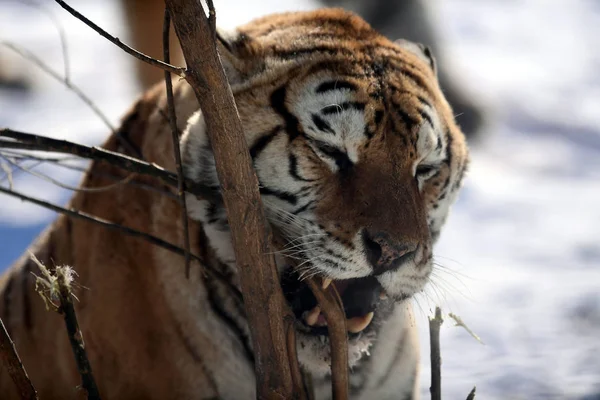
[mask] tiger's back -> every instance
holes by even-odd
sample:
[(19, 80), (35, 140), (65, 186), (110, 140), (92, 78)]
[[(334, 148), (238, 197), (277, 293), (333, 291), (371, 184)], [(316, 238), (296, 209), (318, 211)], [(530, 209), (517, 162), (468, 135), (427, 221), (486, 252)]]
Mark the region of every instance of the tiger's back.
[[(292, 270), (283, 256), (277, 258), (284, 291), (296, 315), (299, 356), (303, 367), (313, 374), (318, 398), (328, 398), (328, 335), (299, 274), (308, 273), (332, 280), (342, 295), (348, 318), (352, 398), (414, 398), (417, 392), (418, 346), (409, 298), (426, 284), (431, 270), (431, 250), (462, 180), (468, 157), (464, 139), (436, 82), (434, 60), (425, 48), (407, 42), (393, 43), (375, 32), (362, 19), (338, 9), (276, 15), (256, 20), (230, 35), (219, 35), (219, 49), (234, 95), (258, 177), (269, 223), (283, 232), (288, 243), (282, 255), (300, 257), (305, 270)], [(242, 300), (228, 288), (239, 284), (223, 204), (188, 196), (192, 250), (203, 262), (194, 262), (190, 279), (184, 278), (182, 258), (165, 249), (88, 222), (59, 217), (31, 250), (47, 265), (68, 264), (76, 269), (81, 287), (76, 306), (88, 354), (103, 398), (254, 398), (254, 358)], [(41, 398), (76, 398), (82, 394), (73, 389), (79, 381), (60, 315), (48, 312), (33, 291), (35, 268), (25, 255), (2, 277), (0, 312)], [(182, 247), (178, 199), (157, 181), (135, 176), (135, 184), (123, 184), (102, 192), (76, 192), (69, 207), (151, 234)], [(142, 97), (124, 120), (117, 135), (131, 142), (147, 160), (174, 171), (164, 89), (161, 84)], [(220, 191), (202, 114), (189, 86), (180, 81), (175, 90), (184, 166), (187, 178)], [(117, 168), (95, 161), (80, 185), (84, 188), (105, 187), (129, 176)], [(202, 267), (211, 264), (230, 279), (225, 284), (202, 273)], [(13, 389), (5, 370), (0, 376), (0, 394)], [(104, 147), (125, 153), (114, 134)]]

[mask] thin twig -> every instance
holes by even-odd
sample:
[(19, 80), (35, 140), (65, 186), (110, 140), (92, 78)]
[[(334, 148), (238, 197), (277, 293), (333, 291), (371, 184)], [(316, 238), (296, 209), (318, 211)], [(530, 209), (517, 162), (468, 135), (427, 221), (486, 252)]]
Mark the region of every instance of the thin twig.
[(476, 387), (474, 387), (469, 394), (466, 400), (473, 400), (475, 399), (476, 391)]
[[(179, 131), (177, 127), (176, 113), (171, 75), (168, 71), (164, 72), (165, 79), (168, 109), (168, 118), (170, 123), (172, 136), (173, 147), (178, 181), (178, 194), (181, 207), (181, 215), (184, 237), (185, 261), (185, 275), (189, 280), (190, 272), (190, 246), (188, 218), (186, 199), (184, 184), (184, 174), (179, 141)], [(169, 11), (165, 7), (163, 27), (163, 45), (164, 59), (165, 63), (170, 63), (170, 46), (169, 48), (170, 16)]]
[[(32, 165), (28, 166), (26, 170), (31, 170), (44, 163), (49, 163), (55, 166), (69, 170), (87, 173), (89, 176), (105, 178), (116, 182), (120, 182), (124, 185), (132, 186), (157, 193), (174, 199), (178, 199), (177, 195), (167, 188), (154, 186), (136, 179), (130, 179), (126, 181), (120, 176), (113, 174), (91, 170), (83, 166), (71, 165), (65, 163), (65, 162), (77, 160), (82, 161), (80, 157), (43, 157), (16, 151), (4, 150), (0, 150), (0, 158), (5, 158), (12, 159), (13, 162), (18, 162), (15, 160), (32, 161), (37, 161)], [(4, 182), (5, 178), (2, 178), (0, 183)], [(83, 188), (77, 187), (77, 191)], [(0, 140), (0, 148), (2, 147)]]
[(90, 27), (99, 34), (127, 53), (144, 62), (172, 73), (184, 78), (186, 77), (186, 72), (185, 68), (178, 67), (168, 64), (144, 54), (123, 43), (117, 38), (111, 35), (63, 1), (61, 0), (55, 0), (59, 5), (75, 17)]
[[(38, 277), (36, 282), (42, 281), (46, 286), (50, 286), (51, 295), (57, 298), (58, 302), (56, 311), (63, 316), (69, 340), (82, 382), (82, 387), (87, 393), (88, 400), (100, 400), (100, 395), (92, 372), (92, 368), (87, 355), (83, 339), (83, 335), (80, 329), (72, 300), (73, 295), (71, 289), (73, 282), (74, 270), (69, 266), (57, 266), (53, 274), (31, 253), (31, 259), (39, 268), (45, 276), (48, 276), (51, 281), (44, 281), (44, 278)], [(44, 299), (44, 293), (40, 293)]]
[(70, 61), (65, 31), (63, 26), (58, 19), (55, 14), (46, 7), (36, 1), (22, 0), (18, 0), (18, 4), (25, 5), (32, 7), (49, 17), (56, 29), (59, 35), (63, 60), (64, 74), (64, 82), (69, 84), (70, 80)]
[(455, 322), (455, 326), (459, 326), (463, 328), (476, 340), (481, 344), (485, 344), (480, 337), (467, 326), (462, 319), (462, 318), (455, 314), (449, 312), (448, 316), (452, 318)]
[[(97, 224), (109, 229), (115, 230), (130, 236), (142, 239), (152, 244), (163, 248), (176, 254), (184, 256), (185, 250), (169, 242), (163, 240), (155, 236), (136, 230), (123, 225), (117, 224), (89, 214), (84, 212), (72, 209), (67, 209), (45, 201), (31, 197), (16, 191), (10, 190), (0, 186), (0, 192), (43, 207), (54, 211), (69, 217), (83, 220)], [(242, 296), (238, 288), (232, 285), (228, 278), (220, 271), (209, 265), (204, 264), (204, 270), (213, 277), (226, 285), (233, 295), (241, 301)], [(191, 253), (191, 258), (199, 262), (203, 262), (200, 257)]]
[[(0, 160), (0, 167), (4, 172), (9, 184), (9, 188), (12, 190), (14, 186), (13, 177), (13, 172), (9, 166), (7, 164), (8, 160), (4, 161)], [(0, 178), (0, 183), (4, 181), (3, 177), (1, 180)]]
[[(111, 184), (99, 187), (93, 187), (89, 188), (83, 187), (77, 187), (65, 184), (45, 174), (34, 171), (30, 168), (21, 165), (7, 158), (3, 157), (5, 161), (12, 165), (16, 168), (40, 179), (44, 180), (64, 189), (79, 192), (85, 192), (94, 193), (103, 192), (115, 189), (131, 181), (136, 176), (133, 173)], [(2, 157), (1, 153), (0, 157)]]
[(68, 89), (77, 95), (100, 119), (111, 131), (117, 138), (118, 142), (130, 153), (141, 159), (142, 157), (138, 150), (133, 146), (129, 140), (122, 136), (120, 132), (115, 130), (115, 129), (108, 118), (98, 107), (79, 87), (72, 83), (68, 75), (64, 77), (62, 77), (39, 58), (29, 51), (9, 42), (0, 42), (0, 44), (15, 52), (27, 60), (33, 63), (49, 75), (64, 85)]
[(37, 394), (18, 355), (13, 342), (8, 333), (1, 319), (0, 320), (0, 355), (2, 358), (7, 371), (15, 384), (22, 400), (38, 400)]
[(441, 361), (440, 338), (440, 328), (443, 322), (441, 311), (440, 307), (436, 307), (435, 312), (435, 318), (429, 318), (430, 340), (430, 351), (431, 373), (431, 381), (430, 392), (432, 400), (441, 400)]
[[(177, 175), (156, 165), (119, 153), (97, 147), (91, 147), (63, 140), (54, 139), (42, 136), (17, 131), (10, 129), (0, 129), (0, 148), (49, 151), (75, 155), (81, 157), (105, 162), (128, 171), (154, 177), (171, 187), (177, 188), (178, 184)], [(221, 199), (218, 193), (213, 189), (187, 180), (185, 186), (187, 192), (195, 195), (200, 198), (219, 203)], [(2, 138), (8, 138), (18, 140), (16, 141), (2, 140)]]
[(212, 34), (212, 36), (213, 42), (216, 38), (216, 11), (214, 5), (213, 0), (206, 0), (206, 2), (208, 9), (208, 19), (210, 30)]
[(31, 52), (10, 42), (2, 41), (0, 44), (18, 54), (25, 59), (30, 61), (50, 76), (63, 84), (80, 98), (102, 121), (114, 134), (116, 131), (115, 127), (113, 126), (108, 118), (94, 103), (79, 87), (74, 84), (66, 77), (64, 77), (50, 67), (41, 59)]

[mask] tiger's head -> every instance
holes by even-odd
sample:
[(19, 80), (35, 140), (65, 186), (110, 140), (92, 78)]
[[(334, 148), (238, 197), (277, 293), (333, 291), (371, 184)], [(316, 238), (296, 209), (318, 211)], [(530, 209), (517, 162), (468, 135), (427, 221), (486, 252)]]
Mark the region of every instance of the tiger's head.
[[(407, 41), (392, 42), (376, 32), (359, 17), (341, 10), (321, 10), (269, 16), (250, 23), (228, 36), (219, 35), (219, 49), (234, 95), (260, 185), (260, 191), (270, 225), (285, 237), (287, 244), (278, 254), (277, 260), (285, 296), (297, 317), (300, 361), (312, 369), (326, 371), (330, 368), (326, 322), (303, 278), (317, 275), (326, 285), (332, 281), (342, 298), (348, 322), (350, 363), (356, 363), (376, 339), (378, 329), (391, 314), (395, 306), (423, 289), (432, 270), (432, 248), (458, 191), (468, 160), (466, 143), (437, 82), (434, 59), (427, 48)], [(219, 184), (202, 114), (198, 111), (190, 120), (181, 142), (186, 177), (219, 190)], [(234, 256), (223, 205), (188, 196), (190, 216), (202, 222), (207, 235), (221, 260), (233, 266)], [(286, 260), (295, 259), (295, 269)]]

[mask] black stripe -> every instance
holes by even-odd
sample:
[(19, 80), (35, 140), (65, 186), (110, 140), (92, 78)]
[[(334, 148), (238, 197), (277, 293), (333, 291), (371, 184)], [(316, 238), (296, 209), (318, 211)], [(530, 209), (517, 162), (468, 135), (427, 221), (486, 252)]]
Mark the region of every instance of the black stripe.
[(394, 110), (396, 113), (400, 118), (406, 127), (406, 129), (410, 131), (414, 125), (418, 124), (418, 121), (411, 116), (403, 110), (400, 106), (396, 105), (395, 104)]
[(330, 105), (325, 107), (321, 109), (321, 113), (325, 115), (337, 114), (343, 111), (350, 109), (361, 111), (365, 110), (365, 104), (360, 102), (342, 102), (344, 103)]
[(298, 118), (291, 113), (287, 108), (285, 104), (287, 88), (283, 86), (274, 91), (271, 95), (270, 101), (273, 108), (285, 121), (285, 129), (287, 133), (290, 137), (290, 141), (291, 141), (301, 134), (300, 124)]
[(429, 124), (433, 129), (434, 127), (434, 126), (432, 118), (423, 110), (419, 110), (419, 114), (421, 115), (422, 119), (429, 123)]
[(336, 134), (329, 124), (318, 115), (316, 114), (312, 114), (312, 120), (317, 129), (323, 132), (325, 132), (334, 135)]
[(426, 107), (433, 108), (434, 108), (425, 98), (420, 95), (416, 95), (417, 98), (422, 105)]
[(352, 91), (357, 91), (358, 87), (354, 84), (350, 82), (342, 80), (328, 81), (322, 83), (317, 87), (316, 92), (318, 94), (336, 90), (344, 89), (348, 89)]
[[(206, 273), (204, 282), (208, 292), (208, 302), (216, 316), (218, 316), (229, 328), (243, 346), (247, 358), (253, 365), (255, 362), (255, 357), (250, 345), (250, 337), (241, 326), (239, 326), (236, 320), (224, 309), (224, 300), (217, 287), (216, 286), (217, 282), (210, 278)], [(241, 315), (245, 318), (245, 315)]]
[(288, 159), (289, 157), (289, 173), (295, 180), (307, 182), (312, 182), (315, 180), (311, 179), (307, 179), (299, 175), (297, 162), (297, 158), (294, 154), (290, 153)]
[(258, 156), (275, 137), (279, 132), (282, 126), (277, 126), (269, 132), (260, 137), (250, 148), (250, 155), (253, 160)]
[(297, 198), (295, 194), (287, 192), (281, 191), (264, 186), (261, 186), (259, 189), (260, 193), (264, 195), (270, 195), (278, 198), (281, 200), (285, 201), (294, 205), (297, 204)]
[(382, 110), (376, 110), (375, 112), (374, 121), (376, 125), (379, 125), (383, 119), (384, 115), (384, 111)]
[(436, 150), (436, 151), (440, 151), (442, 147), (442, 144), (441, 135), (438, 135), (437, 139)]
[(452, 149), (453, 139), (451, 133), (449, 129), (446, 129), (446, 141), (447, 139), (446, 148), (446, 159), (444, 162), (450, 167), (451, 167), (452, 159)]
[(312, 200), (311, 200), (304, 205), (297, 209), (292, 211), (291, 213), (295, 215), (297, 215), (302, 212), (308, 209), (308, 207), (312, 205), (316, 201)]
[(220, 219), (219, 212), (221, 209), (216, 203), (210, 202), (209, 203), (207, 208), (206, 209), (207, 224), (213, 224), (217, 222), (219, 222)]

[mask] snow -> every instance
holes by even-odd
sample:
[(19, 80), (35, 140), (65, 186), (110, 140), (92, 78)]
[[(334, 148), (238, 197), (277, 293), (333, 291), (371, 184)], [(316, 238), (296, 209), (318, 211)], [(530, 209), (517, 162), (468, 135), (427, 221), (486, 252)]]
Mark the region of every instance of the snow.
[[(480, 399), (599, 399), (600, 391), (600, 143), (600, 6), (594, 0), (445, 0), (437, 10), (446, 41), (446, 52), (465, 83), (485, 101), (492, 117), (483, 141), (472, 146), (472, 162), (467, 182), (443, 232), (435, 254), (439, 267), (430, 288), (415, 300), (423, 344), (422, 395), (427, 399), (429, 379), (427, 317), (436, 303), (459, 316), (486, 343), (482, 346), (447, 317), (442, 329), (443, 387), (446, 399), (463, 399), (475, 384)], [(18, 72), (34, 77), (34, 93), (28, 97), (0, 91), (0, 125), (97, 145), (108, 130), (78, 98), (31, 65)], [(73, 81), (89, 94), (115, 125), (137, 95), (131, 73), (132, 60), (50, 2), (46, 3), (67, 30)], [(38, 54), (58, 71), (62, 70), (60, 46), (55, 28), (45, 14), (12, 1), (0, 4), (0, 39), (16, 43)], [(9, 265), (53, 214), (5, 196), (0, 199), (0, 268)], [(220, 26), (231, 27), (268, 12), (314, 8), (316, 2), (271, 0), (254, 3), (237, 0), (217, 2)], [(77, 1), (78, 9), (118, 36), (127, 37), (120, 28), (122, 17), (115, 2)], [(64, 204), (70, 193), (22, 174), (16, 181), (17, 189)], [(44, 170), (63, 182), (77, 184), (77, 174), (56, 169)], [(8, 57), (6, 49), (0, 49), (0, 58)]]

